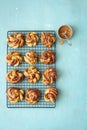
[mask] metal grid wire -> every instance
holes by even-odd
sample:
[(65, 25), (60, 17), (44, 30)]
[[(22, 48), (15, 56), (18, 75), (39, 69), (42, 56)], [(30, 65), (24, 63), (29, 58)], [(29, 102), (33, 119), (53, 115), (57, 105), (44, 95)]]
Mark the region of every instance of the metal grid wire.
[[(14, 85), (10, 83), (6, 82), (6, 89), (10, 87), (15, 87), (20, 88), (24, 90), (26, 93), (26, 89), (29, 88), (36, 88), (40, 91), (41, 95), (40, 99), (37, 104), (33, 105), (31, 104), (27, 104), (25, 100), (15, 103), (17, 104), (12, 104), (9, 102), (7, 97), (6, 96), (7, 100), (7, 107), (10, 108), (54, 108), (56, 105), (56, 103), (52, 103), (46, 102), (44, 100), (44, 93), (47, 87), (46, 85), (43, 85), (41, 77), (40, 80), (35, 84), (29, 83), (26, 78), (20, 83), (16, 84), (14, 84)], [(25, 45), (23, 47), (15, 49), (7, 45), (7, 53), (9, 52), (13, 52), (11, 51), (15, 52), (16, 51), (21, 52), (23, 58), (25, 54), (25, 53), (32, 50), (36, 52), (38, 56), (38, 63), (34, 65), (40, 72), (42, 76), (43, 71), (48, 67), (52, 67), (56, 68), (56, 63), (54, 63), (50, 65), (46, 65), (40, 62), (39, 60), (41, 52), (43, 52), (45, 50), (52, 50), (56, 56), (56, 46), (55, 42), (51, 48), (49, 48), (45, 47), (40, 41), (40, 39), (38, 43), (36, 46), (32, 47), (28, 47), (25, 42)], [(35, 30), (25, 31), (20, 31), (16, 30), (18, 31), (8, 31), (7, 33), (7, 37), (12, 34), (18, 32), (22, 33), (25, 37), (26, 34), (31, 32), (37, 32), (39, 37), (40, 37), (42, 32), (48, 32), (54, 34), (56, 37), (56, 35), (55, 31), (51, 30), (53, 31), (39, 30), (41, 31), (36, 30), (36, 31)], [(24, 72), (24, 69), (30, 66), (32, 66), (23, 61), (22, 64), (16, 67), (12, 66), (9, 66), (7, 63), (7, 72), (12, 71), (10, 70), (16, 69), (21, 70), (19, 71)], [(56, 88), (56, 82), (55, 82), (50, 86), (55, 86)]]

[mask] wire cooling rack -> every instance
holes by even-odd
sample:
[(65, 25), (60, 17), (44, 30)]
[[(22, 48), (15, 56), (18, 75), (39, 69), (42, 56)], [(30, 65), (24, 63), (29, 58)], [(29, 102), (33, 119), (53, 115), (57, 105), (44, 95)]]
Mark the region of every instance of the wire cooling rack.
[[(25, 100), (15, 103), (17, 104), (12, 104), (9, 102), (7, 97), (6, 96), (7, 103), (7, 107), (10, 108), (54, 108), (56, 106), (56, 102), (54, 103), (45, 102), (44, 99), (44, 93), (47, 87), (47, 86), (42, 83), (42, 79), (40, 77), (40, 80), (35, 84), (29, 83), (26, 78), (22, 81), (23, 82), (17, 84), (13, 84), (6, 82), (6, 89), (10, 87), (15, 87), (20, 88), (24, 90), (26, 93), (26, 89), (29, 88), (36, 88), (40, 91), (41, 95), (40, 99), (37, 104), (33, 105), (31, 104), (27, 104)], [(43, 52), (45, 50), (52, 50), (56, 56), (56, 46), (55, 42), (51, 48), (49, 48), (45, 47), (40, 41), (40, 39), (38, 43), (36, 46), (32, 47), (28, 47), (25, 42), (25, 45), (23, 47), (15, 49), (7, 45), (7, 53), (10, 52), (14, 52), (16, 51), (21, 52), (23, 58), (25, 54), (25, 53), (32, 50), (36, 52), (39, 58), (38, 59), (38, 63), (34, 65), (40, 72), (42, 74), (44, 70), (48, 67), (52, 67), (56, 68), (56, 63), (54, 63), (50, 65), (46, 65), (40, 62), (39, 60), (41, 52)], [(7, 33), (7, 37), (12, 34), (18, 32), (22, 33), (24, 36), (24, 38), (26, 34), (32, 32), (37, 32), (39, 37), (40, 37), (42, 32), (48, 32), (54, 34), (56, 37), (56, 34), (54, 30), (47, 31), (45, 30), (40, 31), (38, 30), (34, 31), (36, 30), (24, 31), (18, 30), (16, 31), (8, 31)], [(32, 66), (23, 61), (22, 64), (16, 67), (12, 66), (9, 66), (7, 63), (7, 72), (12, 71), (10, 70), (16, 69), (21, 70), (19, 71), (24, 72), (24, 69), (30, 66)], [(56, 82), (55, 82), (50, 86), (55, 86), (56, 88)]]

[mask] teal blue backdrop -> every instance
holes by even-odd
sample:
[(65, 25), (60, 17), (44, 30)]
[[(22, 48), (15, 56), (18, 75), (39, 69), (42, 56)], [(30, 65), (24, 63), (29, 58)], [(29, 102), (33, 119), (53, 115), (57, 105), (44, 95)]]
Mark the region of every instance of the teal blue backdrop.
[[(87, 130), (87, 0), (0, 0), (0, 130), (55, 130)], [(72, 26), (74, 31), (74, 34), (71, 40), (73, 45), (72, 46), (68, 46), (67, 42), (63, 45), (61, 46), (57, 41), (57, 62), (56, 62), (58, 73), (59, 71), (59, 77), (57, 81), (57, 88), (59, 89), (60, 93), (59, 97), (57, 100), (56, 104), (56, 108), (52, 108), (48, 109), (44, 108), (35, 109), (8, 109), (6, 106), (6, 82), (5, 78), (6, 72), (6, 65), (5, 61), (6, 51), (6, 39), (7, 31), (10, 30), (41, 30), (45, 29), (52, 30), (56, 30), (63, 24), (68, 24)]]

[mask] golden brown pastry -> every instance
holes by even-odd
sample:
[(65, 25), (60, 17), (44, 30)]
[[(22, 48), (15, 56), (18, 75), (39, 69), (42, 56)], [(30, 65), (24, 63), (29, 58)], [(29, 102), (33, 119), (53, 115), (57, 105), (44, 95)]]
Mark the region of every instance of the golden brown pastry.
[(44, 95), (44, 100), (47, 102), (55, 102), (56, 99), (58, 94), (58, 90), (54, 87), (48, 87), (45, 92)]
[(17, 66), (22, 63), (22, 57), (20, 52), (9, 52), (6, 57), (6, 60), (9, 65), (13, 66)]
[(53, 34), (49, 33), (44, 33), (44, 31), (41, 35), (41, 41), (43, 45), (50, 48), (50, 46), (51, 48), (53, 44), (56, 40), (56, 38)]
[(23, 46), (24, 44), (24, 37), (22, 33), (15, 33), (11, 35), (6, 39), (6, 40), (9, 46), (15, 48), (19, 48)]
[(45, 64), (50, 64), (54, 63), (55, 59), (55, 57), (54, 53), (50, 50), (45, 50), (45, 51), (41, 53), (40, 59), (40, 63), (41, 62)]
[(43, 84), (47, 85), (51, 84), (55, 81), (57, 77), (57, 73), (55, 68), (48, 68), (43, 72), (42, 76), (42, 80)]
[(17, 103), (18, 101), (22, 101), (24, 97), (24, 91), (22, 89), (13, 87), (11, 87), (6, 90), (6, 91), (8, 99), (11, 103)]
[(29, 53), (28, 51), (24, 57), (25, 62), (27, 62), (29, 64), (36, 64), (37, 62), (37, 55), (34, 51), (30, 51)]
[(9, 83), (16, 84), (22, 81), (23, 77), (22, 71), (21, 73), (19, 70), (14, 69), (14, 70), (11, 71), (7, 73), (6, 78)]
[(27, 103), (36, 104), (37, 102), (40, 98), (40, 93), (38, 89), (34, 88), (28, 88), (26, 91), (26, 97), (25, 98)]
[(32, 66), (28, 67), (28, 68), (24, 70), (24, 74), (26, 78), (27, 76), (28, 82), (32, 83), (36, 83), (40, 78), (40, 72), (33, 66)]
[(26, 35), (26, 44), (31, 47), (33, 46), (37, 46), (36, 45), (39, 39), (38, 34), (35, 32), (31, 32), (27, 34)]

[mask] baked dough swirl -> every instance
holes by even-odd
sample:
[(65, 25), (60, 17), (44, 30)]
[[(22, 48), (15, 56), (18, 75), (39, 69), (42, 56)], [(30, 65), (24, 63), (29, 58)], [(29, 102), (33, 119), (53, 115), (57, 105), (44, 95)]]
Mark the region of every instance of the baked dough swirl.
[(36, 83), (40, 78), (40, 72), (33, 66), (32, 66), (28, 67), (28, 68), (24, 70), (24, 74), (26, 78), (27, 76), (28, 82), (32, 83)]
[(47, 102), (55, 102), (56, 99), (58, 94), (58, 90), (54, 87), (48, 87), (45, 92), (44, 95), (44, 100)]
[(6, 90), (6, 91), (8, 99), (11, 103), (17, 103), (18, 101), (22, 101), (24, 97), (24, 91), (22, 89), (13, 87), (11, 87)]
[(40, 63), (41, 62), (45, 64), (50, 64), (54, 63), (55, 59), (55, 57), (54, 53), (50, 50), (45, 50), (45, 51), (41, 53), (40, 59)]
[(15, 33), (11, 35), (6, 39), (6, 40), (9, 46), (15, 48), (19, 48), (23, 46), (24, 44), (24, 37), (22, 33)]
[(17, 66), (22, 63), (22, 57), (20, 52), (9, 52), (6, 57), (6, 60), (9, 65), (13, 66)]
[(37, 46), (36, 45), (38, 42), (39, 38), (36, 32), (31, 32), (27, 34), (26, 35), (26, 44), (31, 47), (33, 46)]
[(49, 33), (44, 33), (44, 31), (41, 35), (41, 41), (43, 45), (50, 48), (50, 46), (51, 48), (53, 44), (56, 40), (56, 38), (53, 34)]
[(16, 84), (22, 81), (23, 77), (22, 71), (21, 73), (19, 70), (15, 69), (7, 73), (6, 78), (9, 83)]
[(48, 68), (43, 72), (42, 76), (42, 80), (43, 84), (47, 85), (51, 84), (55, 81), (57, 77), (57, 73), (55, 68)]
[(25, 98), (27, 103), (34, 104), (38, 103), (37, 102), (40, 98), (40, 93), (38, 89), (34, 88), (28, 88), (26, 91), (26, 97)]
[(34, 51), (30, 51), (29, 53), (28, 51), (24, 57), (25, 62), (27, 62), (29, 64), (36, 64), (37, 62), (37, 55)]

